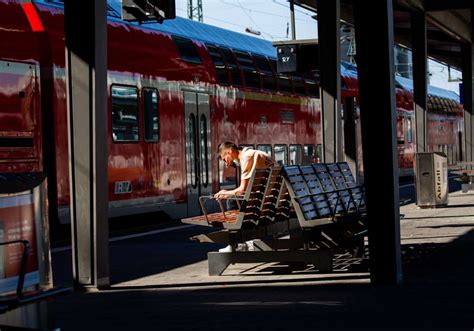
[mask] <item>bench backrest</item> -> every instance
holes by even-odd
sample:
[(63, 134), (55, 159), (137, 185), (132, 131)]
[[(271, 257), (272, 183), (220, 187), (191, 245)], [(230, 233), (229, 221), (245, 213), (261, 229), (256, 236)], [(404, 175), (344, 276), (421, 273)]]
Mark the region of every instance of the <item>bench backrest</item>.
[(285, 212), (284, 203), (287, 202), (287, 207), (289, 210), (289, 196), (284, 189), (285, 186), (283, 176), (283, 169), (277, 166), (272, 168), (256, 169), (253, 173), (243, 199), (241, 203), (240, 212), (235, 223), (226, 226), (231, 229), (239, 229), (243, 226), (255, 226), (277, 220), (281, 214)]
[(321, 224), (321, 219), (329, 220), (339, 215), (347, 215), (353, 213), (358, 213), (365, 204), (363, 201), (363, 189), (357, 185), (347, 163), (340, 163), (320, 164), (293, 166), (284, 166), (284, 173), (290, 195), (291, 195), (298, 218), (302, 226), (312, 226), (317, 224)]
[(356, 181), (351, 172), (349, 165), (345, 162), (336, 163), (341, 175), (344, 179), (345, 185), (346, 188), (350, 188), (350, 192), (352, 197), (352, 200), (355, 205), (352, 210), (355, 208), (357, 212), (365, 208), (364, 190), (362, 186), (358, 185)]

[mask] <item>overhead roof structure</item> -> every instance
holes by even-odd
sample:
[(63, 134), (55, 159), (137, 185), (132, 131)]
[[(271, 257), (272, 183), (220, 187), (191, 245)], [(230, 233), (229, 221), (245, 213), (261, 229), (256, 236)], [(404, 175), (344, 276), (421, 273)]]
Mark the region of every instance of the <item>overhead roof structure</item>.
[[(461, 68), (461, 43), (472, 43), (471, 28), (472, 21), (470, 9), (472, 5), (472, 0), (450, 0), (446, 1), (436, 0), (393, 0), (394, 12), (393, 20), (394, 24), (395, 41), (401, 45), (411, 48), (410, 14), (415, 11), (425, 11), (427, 19), (427, 36), (428, 52), (429, 56), (456, 68)], [(341, 0), (341, 19), (349, 24), (353, 24), (352, 0)], [(317, 13), (317, 0), (294, 0), (295, 4)]]

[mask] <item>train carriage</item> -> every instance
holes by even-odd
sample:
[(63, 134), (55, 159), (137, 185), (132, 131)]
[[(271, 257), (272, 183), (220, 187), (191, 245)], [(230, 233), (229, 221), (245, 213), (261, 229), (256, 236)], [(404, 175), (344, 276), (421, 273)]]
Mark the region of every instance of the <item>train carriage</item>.
[[(295, 164), (319, 161), (321, 150), (321, 114), (317, 73), (283, 75), (276, 72), (276, 52), (270, 42), (180, 18), (160, 24), (135, 25), (120, 20), (120, 1), (108, 1), (108, 78), (109, 214), (115, 216), (162, 210), (178, 218), (199, 212), (197, 197), (235, 184), (236, 173), (219, 162), (215, 149), (221, 141), (230, 140), (271, 153), (280, 164)], [(29, 2), (0, 0), (0, 172), (25, 171), (47, 171), (51, 216), (67, 221), (69, 200), (66, 89), (63, 5), (61, 1), (45, 0)], [(458, 150), (450, 156), (452, 162), (461, 158), (458, 135), (462, 120), (458, 111), (449, 112), (433, 106), (428, 116), (428, 130), (444, 130), (446, 140), (440, 145), (438, 134), (428, 134), (431, 150)], [(412, 169), (413, 137), (413, 105), (410, 88), (407, 83), (397, 89), (397, 105), (399, 125), (399, 157), (401, 169)], [(346, 99), (354, 99), (356, 124), (360, 127), (357, 112), (357, 81), (356, 68), (344, 63), (341, 67), (343, 105)], [(454, 97), (438, 89), (431, 97), (436, 103), (450, 109), (460, 109)]]

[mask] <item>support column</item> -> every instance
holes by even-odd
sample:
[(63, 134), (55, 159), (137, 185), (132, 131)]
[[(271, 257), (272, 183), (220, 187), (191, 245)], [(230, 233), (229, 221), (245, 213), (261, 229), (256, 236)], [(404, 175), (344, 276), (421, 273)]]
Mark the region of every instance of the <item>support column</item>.
[(340, 107), (340, 85), (341, 80), (340, 75), (340, 0), (318, 0), (318, 34), (321, 63), (325, 64), (320, 67), (322, 118), (322, 131), (323, 153), (324, 162), (329, 162), (342, 161), (343, 156), (342, 147), (342, 131)]
[(65, 0), (66, 69), (67, 75), (70, 175), (71, 199), (71, 216), (74, 284), (77, 289), (87, 290), (109, 287), (108, 222), (107, 156), (108, 152), (107, 127), (107, 31), (106, 0)]
[(427, 152), (427, 136), (426, 123), (427, 101), (427, 38), (426, 17), (426, 13), (422, 11), (416, 11), (411, 14), (412, 48), (413, 75), (414, 93), (415, 128), (415, 135), (416, 139), (415, 152)]
[[(357, 148), (358, 144), (357, 129), (355, 119), (355, 98), (351, 97), (348, 97), (343, 100), (344, 118), (344, 157), (350, 168), (352, 173), (356, 176), (358, 176), (358, 168), (357, 164), (358, 160), (358, 152)], [(359, 181), (359, 178), (356, 179)]]
[[(464, 161), (470, 162), (474, 161), (474, 136), (473, 132), (474, 126), (474, 111), (473, 107), (474, 91), (473, 87), (474, 71), (474, 47), (472, 43), (466, 43), (461, 45), (462, 63), (462, 91), (463, 97), (464, 119)], [(471, 8), (471, 22), (474, 17), (474, 10)], [(471, 36), (474, 36), (474, 26), (471, 25)]]
[[(375, 285), (395, 285), (401, 283), (402, 279), (400, 241), (399, 195), (395, 99), (394, 64), (394, 41), (392, 0), (369, 1), (365, 0), (354, 0), (354, 11), (360, 105), (364, 172), (368, 221), (371, 282)], [(374, 29), (379, 30), (375, 39), (373, 33)]]

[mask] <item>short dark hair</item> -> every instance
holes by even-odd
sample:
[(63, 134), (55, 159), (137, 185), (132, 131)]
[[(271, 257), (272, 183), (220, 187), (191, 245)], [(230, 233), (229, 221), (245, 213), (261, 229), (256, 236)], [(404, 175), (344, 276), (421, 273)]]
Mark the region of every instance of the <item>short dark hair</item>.
[(235, 150), (233, 151), (238, 151), (242, 149), (242, 147), (240, 147), (234, 143), (230, 141), (226, 141), (220, 144), (219, 144), (218, 148), (218, 152), (219, 156), (221, 154), (223, 150), (228, 149)]

